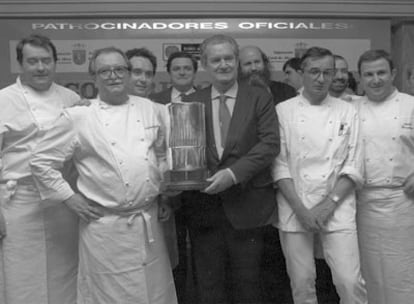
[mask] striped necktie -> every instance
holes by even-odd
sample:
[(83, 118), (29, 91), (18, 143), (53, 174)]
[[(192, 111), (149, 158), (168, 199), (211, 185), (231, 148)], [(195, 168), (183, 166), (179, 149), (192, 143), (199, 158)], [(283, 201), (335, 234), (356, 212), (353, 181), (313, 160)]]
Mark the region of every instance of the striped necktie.
[(230, 112), (226, 103), (227, 97), (226, 95), (220, 95), (219, 98), (220, 101), (219, 106), (219, 122), (221, 134), (221, 145), (223, 149), (224, 149), (231, 118), (231, 116)]

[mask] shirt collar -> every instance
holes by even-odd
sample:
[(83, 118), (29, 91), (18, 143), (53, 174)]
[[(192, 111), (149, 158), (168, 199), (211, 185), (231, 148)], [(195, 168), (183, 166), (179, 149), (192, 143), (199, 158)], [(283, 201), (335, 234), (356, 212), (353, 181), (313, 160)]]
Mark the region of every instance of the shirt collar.
[[(38, 92), (29, 86), (26, 85), (21, 82), (21, 78), (19, 75), (16, 80), (16, 84), (24, 93), (35, 92), (39, 94), (44, 92)], [(43, 91), (45, 92), (49, 92), (55, 89), (55, 85), (56, 86), (54, 82), (53, 81), (50, 87), (47, 91)]]
[[(327, 95), (324, 99), (318, 106), (330, 106), (332, 99), (332, 98), (328, 93)], [(310, 102), (303, 94), (303, 91), (302, 94), (300, 96), (299, 103), (306, 106), (313, 106)]]
[[(238, 85), (237, 80), (233, 85), (233, 86), (228, 89), (224, 94), (225, 95), (231, 98), (236, 99), (238, 90)], [(212, 86), (211, 97), (212, 95), (212, 100), (217, 98), (221, 95), (214, 86)]]
[[(172, 87), (171, 98), (174, 99), (178, 98), (183, 92), (178, 91), (175, 87)], [(192, 86), (188, 91), (184, 92), (185, 95), (188, 95), (196, 91), (195, 90)]]

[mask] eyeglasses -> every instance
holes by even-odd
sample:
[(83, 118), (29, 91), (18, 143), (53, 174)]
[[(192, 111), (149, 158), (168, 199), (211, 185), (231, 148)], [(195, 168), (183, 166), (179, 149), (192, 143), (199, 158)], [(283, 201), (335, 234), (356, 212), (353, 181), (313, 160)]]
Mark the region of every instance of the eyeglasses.
[(128, 74), (129, 70), (127, 67), (123, 66), (116, 66), (118, 67), (104, 68), (97, 71), (97, 74), (104, 79), (108, 79), (111, 75), (113, 73), (116, 77), (121, 78), (125, 77)]
[(335, 72), (335, 70), (334, 69), (330, 69), (324, 70), (317, 69), (311, 68), (313, 69), (306, 70), (304, 71), (308, 74), (314, 79), (315, 79), (319, 78), (321, 74), (322, 74), (324, 78), (331, 78), (334, 76)]

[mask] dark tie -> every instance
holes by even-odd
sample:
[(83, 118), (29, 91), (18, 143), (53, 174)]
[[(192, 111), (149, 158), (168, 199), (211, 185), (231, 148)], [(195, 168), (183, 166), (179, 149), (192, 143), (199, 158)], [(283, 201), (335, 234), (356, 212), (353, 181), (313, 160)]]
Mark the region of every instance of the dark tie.
[(179, 97), (180, 95), (180, 100), (183, 102), (186, 100), (187, 94), (183, 93), (180, 93)]
[(219, 107), (219, 121), (221, 133), (221, 145), (224, 149), (225, 145), (228, 131), (230, 123), (231, 117), (231, 115), (226, 103), (227, 96), (225, 95), (220, 95), (219, 98), (220, 102)]

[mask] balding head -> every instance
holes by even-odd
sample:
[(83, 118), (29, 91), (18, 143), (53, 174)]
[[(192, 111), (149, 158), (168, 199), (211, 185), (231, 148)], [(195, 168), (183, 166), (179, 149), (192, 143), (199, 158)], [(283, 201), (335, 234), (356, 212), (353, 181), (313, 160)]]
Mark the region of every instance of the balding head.
[(246, 80), (253, 85), (258, 84), (263, 86), (267, 86), (270, 80), (269, 60), (262, 50), (256, 46), (246, 46), (241, 48), (239, 54), (239, 74), (240, 80)]

